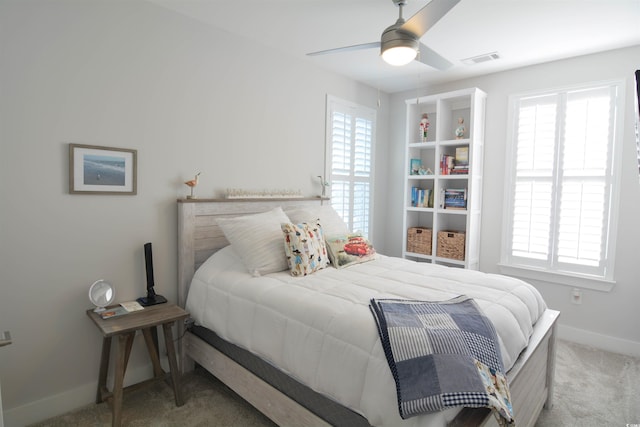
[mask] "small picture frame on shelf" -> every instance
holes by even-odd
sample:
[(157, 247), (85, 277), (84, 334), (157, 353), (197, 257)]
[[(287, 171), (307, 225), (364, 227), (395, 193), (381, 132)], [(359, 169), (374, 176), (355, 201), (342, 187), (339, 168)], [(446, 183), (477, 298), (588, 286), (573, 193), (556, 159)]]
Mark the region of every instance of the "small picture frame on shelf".
[(410, 162), (410, 175), (419, 175), (422, 168), (422, 161), (421, 159), (413, 158)]
[(134, 195), (137, 191), (137, 150), (109, 147), (74, 144), (69, 144), (69, 194)]

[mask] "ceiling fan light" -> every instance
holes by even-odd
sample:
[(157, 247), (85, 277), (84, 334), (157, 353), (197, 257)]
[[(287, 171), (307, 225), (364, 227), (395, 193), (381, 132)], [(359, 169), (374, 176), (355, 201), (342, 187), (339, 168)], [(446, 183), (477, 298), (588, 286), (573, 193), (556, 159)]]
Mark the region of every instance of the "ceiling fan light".
[(412, 47), (402, 46), (396, 46), (387, 49), (382, 52), (382, 57), (384, 61), (391, 65), (396, 66), (402, 66), (407, 64), (415, 59), (417, 55), (416, 49)]

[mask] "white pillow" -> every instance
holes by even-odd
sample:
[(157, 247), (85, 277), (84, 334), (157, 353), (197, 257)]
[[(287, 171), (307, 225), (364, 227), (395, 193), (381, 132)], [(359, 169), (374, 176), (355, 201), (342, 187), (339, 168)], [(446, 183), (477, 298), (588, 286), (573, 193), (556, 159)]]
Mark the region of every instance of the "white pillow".
[(217, 221), (234, 250), (239, 255), (249, 272), (256, 276), (269, 273), (283, 271), (288, 269), (288, 264), (283, 245), (281, 224), (291, 222), (280, 206), (268, 212), (232, 218), (219, 218)]
[(315, 207), (308, 207), (287, 211), (287, 215), (291, 220), (291, 222), (296, 224), (303, 223), (312, 223), (319, 220), (322, 225), (324, 236), (344, 235), (351, 233), (347, 225), (331, 205), (322, 205)]

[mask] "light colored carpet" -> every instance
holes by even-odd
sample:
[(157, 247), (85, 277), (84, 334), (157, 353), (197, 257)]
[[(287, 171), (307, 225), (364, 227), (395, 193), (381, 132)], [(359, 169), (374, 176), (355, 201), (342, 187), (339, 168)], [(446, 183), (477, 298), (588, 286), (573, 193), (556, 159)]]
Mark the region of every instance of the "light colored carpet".
[[(564, 341), (558, 341), (554, 408), (543, 411), (535, 427), (623, 427), (635, 424), (640, 425), (640, 359), (607, 352)], [(126, 395), (123, 404), (123, 426), (168, 426), (202, 427), (206, 426), (273, 427), (273, 423), (255, 410), (225, 386), (202, 370), (184, 375), (183, 387), (186, 403), (181, 407), (175, 407), (172, 389), (164, 383), (159, 383), (137, 390)], [(34, 425), (38, 427), (111, 426), (111, 414), (107, 404), (93, 404), (72, 412)]]
[[(206, 427), (210, 426), (231, 427), (275, 427), (274, 423), (256, 410), (227, 387), (201, 368), (197, 368), (196, 371), (185, 374), (182, 379), (183, 395), (186, 401), (182, 407), (176, 407), (172, 388), (166, 382), (157, 382), (124, 394), (122, 424), (127, 427), (141, 427), (145, 426), (162, 427)], [(89, 405), (69, 413), (32, 425), (40, 427), (64, 427), (111, 426), (111, 410), (107, 403)]]
[(556, 361), (554, 404), (552, 410), (543, 410), (535, 427), (610, 427), (640, 426), (640, 358), (636, 358), (608, 352), (564, 341), (559, 340)]

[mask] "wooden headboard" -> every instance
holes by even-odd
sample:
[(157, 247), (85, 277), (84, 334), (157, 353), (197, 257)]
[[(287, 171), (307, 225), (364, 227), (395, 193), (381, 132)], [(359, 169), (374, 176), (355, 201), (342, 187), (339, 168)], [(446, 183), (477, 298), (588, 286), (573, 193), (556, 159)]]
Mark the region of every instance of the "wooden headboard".
[(178, 199), (178, 305), (184, 307), (192, 278), (197, 268), (215, 252), (229, 244), (217, 222), (217, 218), (239, 216), (264, 212), (268, 211), (279, 206), (285, 211), (303, 207), (320, 206), (329, 199), (312, 198), (224, 199)]

